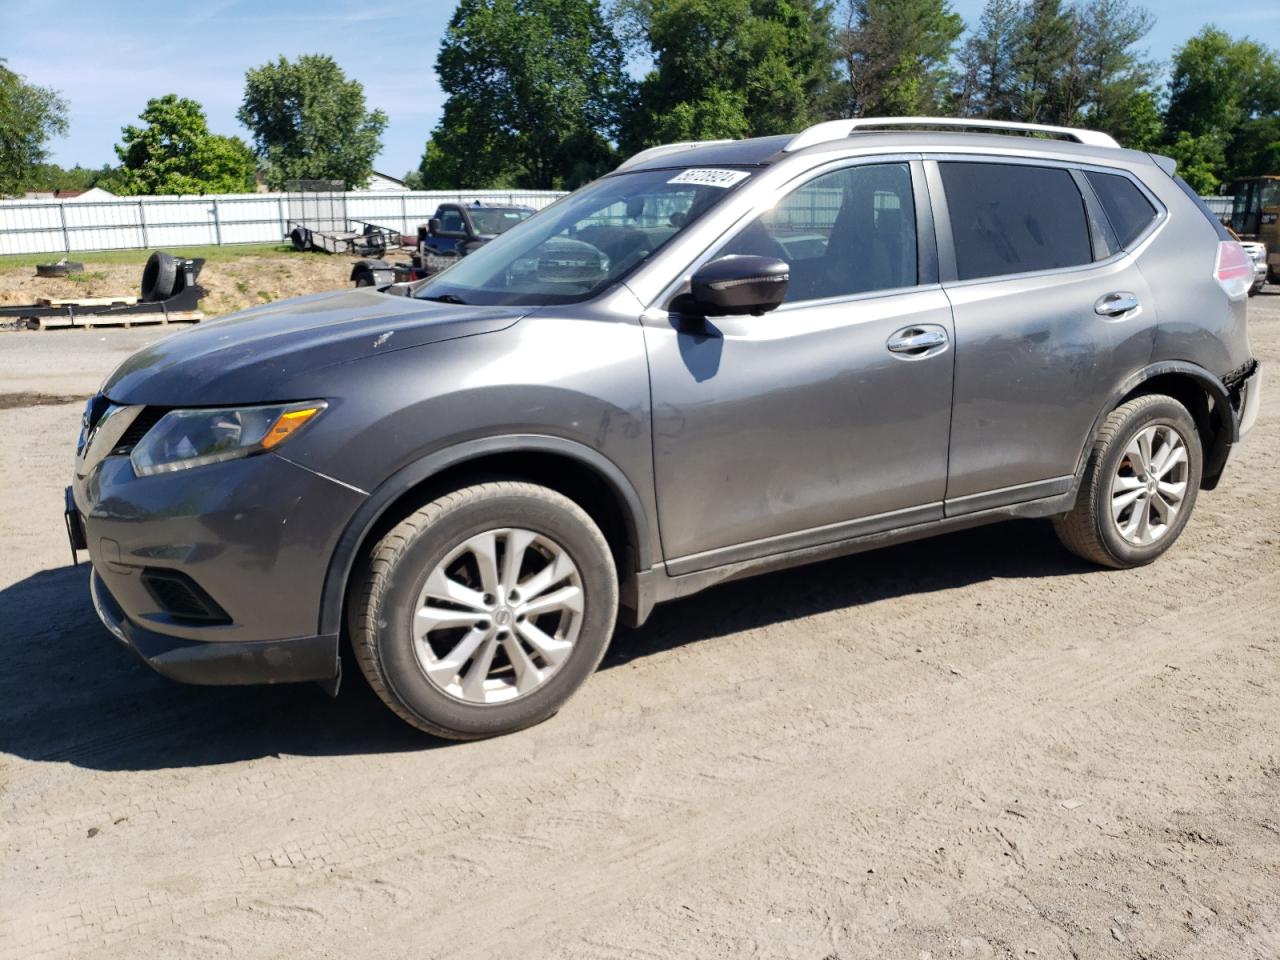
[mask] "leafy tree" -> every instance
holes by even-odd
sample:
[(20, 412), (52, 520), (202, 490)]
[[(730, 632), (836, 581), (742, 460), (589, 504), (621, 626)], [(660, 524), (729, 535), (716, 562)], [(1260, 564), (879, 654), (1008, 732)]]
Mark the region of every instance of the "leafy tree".
[(55, 91), (28, 83), (24, 78), (5, 67), (0, 58), (0, 196), (17, 193), (24, 189), (32, 176), (47, 157), (46, 144), (51, 137), (65, 134), (68, 126), (66, 104)]
[(633, 34), (643, 32), (655, 67), (641, 82), (638, 99), (624, 126), (623, 153), (665, 141), (768, 135), (793, 131), (824, 115), (834, 74), (831, 13), (827, 0), (630, 0), (624, 19)]
[(252, 132), (255, 151), (268, 167), (268, 184), (279, 189), (290, 179), (340, 179), (350, 186), (364, 186), (373, 171), (373, 160), (381, 149), (381, 136), (388, 122), (382, 110), (367, 111), (363, 85), (357, 80), (348, 80), (334, 59), (325, 55), (301, 55), (292, 64), (284, 57), (247, 72), (244, 99), (236, 117)]
[(530, 188), (573, 187), (607, 169), (615, 162), (611, 142), (617, 135), (620, 112), (630, 92), (623, 48), (604, 17), (598, 0), (461, 0), (451, 19), (435, 66), (442, 87), (448, 95), (441, 122), (433, 132), (419, 169), (424, 182), (434, 187), (517, 185)]
[(125, 195), (229, 193), (252, 190), (255, 161), (247, 145), (241, 139), (210, 133), (202, 107), (196, 101), (169, 94), (149, 101), (139, 117), (146, 124), (141, 127), (129, 125), (122, 129), (122, 143), (114, 148), (122, 164), (120, 170), (103, 179), (103, 188)]
[(948, 68), (955, 43), (963, 31), (963, 22), (946, 0), (848, 0), (837, 40), (846, 88), (839, 112), (846, 116), (903, 115), (925, 115), (943, 112), (949, 75)]
[[(1181, 174), (1198, 189), (1237, 177), (1276, 172), (1280, 167), (1280, 54), (1249, 38), (1235, 40), (1217, 28), (1209, 25), (1175, 52), (1165, 123), (1168, 134), (1167, 152), (1179, 160)], [(1201, 183), (1193, 182), (1187, 171), (1194, 171)]]
[(25, 183), (25, 189), (35, 191), (82, 191), (87, 190), (110, 177), (117, 171), (109, 164), (97, 169), (87, 168), (77, 165), (71, 168), (65, 168), (53, 163), (43, 163), (36, 168)]

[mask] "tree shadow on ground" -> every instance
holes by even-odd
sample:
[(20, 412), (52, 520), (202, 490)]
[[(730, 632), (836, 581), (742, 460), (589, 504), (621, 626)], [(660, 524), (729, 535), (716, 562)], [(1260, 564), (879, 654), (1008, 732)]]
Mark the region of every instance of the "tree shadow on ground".
[[(342, 692), (333, 700), (313, 684), (232, 688), (185, 686), (159, 677), (109, 635), (97, 620), (87, 597), (88, 565), (42, 571), (0, 591), (0, 644), (6, 669), (0, 675), (0, 752), (38, 761), (65, 762), (92, 769), (131, 770), (210, 765), (281, 754), (317, 756), (412, 751), (449, 745), (414, 731), (385, 709), (351, 663), (346, 663)], [(1020, 521), (947, 535), (731, 583), (660, 607), (641, 629), (619, 629), (602, 670), (697, 641), (848, 607), (855, 631), (858, 606), (890, 598), (955, 588), (992, 579), (1040, 577), (1079, 573), (1090, 568), (1063, 551), (1044, 522)]]

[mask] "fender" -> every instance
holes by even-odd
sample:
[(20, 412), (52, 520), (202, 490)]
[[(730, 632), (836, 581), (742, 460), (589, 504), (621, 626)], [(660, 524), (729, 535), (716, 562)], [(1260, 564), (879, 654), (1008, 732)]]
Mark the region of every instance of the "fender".
[[(1222, 381), (1203, 367), (1188, 361), (1168, 360), (1153, 363), (1132, 374), (1120, 384), (1094, 421), (1077, 465), (1073, 487), (1073, 499), (1081, 481), (1093, 446), (1105, 420), (1125, 396), (1143, 383), (1160, 375), (1177, 374), (1191, 377), (1213, 397), (1215, 406), (1228, 411), (1232, 410), (1229, 393)], [(1225, 463), (1226, 454), (1230, 447), (1239, 440), (1238, 423), (1234, 415), (1229, 415), (1227, 439), (1219, 441), (1220, 451), (1213, 451), (1211, 457), (1205, 460), (1204, 478), (1216, 477)], [(1216, 480), (1211, 480), (1207, 489), (1211, 489)]]
[[(449, 468), (490, 454), (522, 451), (560, 454), (575, 459), (594, 471), (620, 498), (625, 506), (623, 513), (629, 539), (634, 546), (637, 569), (648, 570), (655, 562), (649, 526), (641, 499), (631, 482), (617, 465), (595, 450), (579, 442), (555, 436), (529, 434), (494, 436), (468, 441), (433, 452), (399, 470), (372, 491), (347, 524), (329, 561), (322, 593), (320, 615), (320, 632), (337, 634), (340, 630), (346, 586), (359, 549), (370, 531), (391, 505), (410, 489)], [(634, 574), (630, 571), (623, 571), (624, 577)]]

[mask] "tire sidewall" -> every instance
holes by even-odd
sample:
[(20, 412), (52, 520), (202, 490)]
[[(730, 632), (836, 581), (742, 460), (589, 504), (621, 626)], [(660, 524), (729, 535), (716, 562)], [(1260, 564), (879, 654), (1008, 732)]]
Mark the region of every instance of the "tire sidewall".
[[(1194, 421), (1182, 405), (1171, 399), (1162, 399), (1135, 412), (1117, 433), (1099, 462), (1095, 490), (1095, 511), (1100, 539), (1106, 550), (1126, 567), (1149, 563), (1161, 555), (1175, 543), (1193, 512), (1202, 476), (1203, 453)], [(1138, 433), (1151, 426), (1170, 426), (1179, 433), (1187, 451), (1189, 469), (1186, 495), (1170, 530), (1154, 543), (1140, 546), (1128, 542), (1120, 533), (1112, 517), (1111, 506), (1113, 481), (1128, 445)]]
[[(517, 730), (551, 717), (597, 667), (612, 634), (617, 606), (617, 585), (612, 558), (598, 532), (585, 525), (570, 509), (539, 498), (502, 494), (492, 498), (469, 502), (439, 517), (415, 536), (398, 556), (375, 612), (378, 657), (385, 685), (407, 710), (429, 723), (463, 736), (482, 737)], [(534, 691), (510, 702), (490, 705), (468, 704), (444, 693), (425, 676), (414, 649), (412, 622), (419, 596), (431, 571), (458, 545), (481, 532), (515, 526), (546, 536), (564, 548), (579, 570), (584, 592), (583, 620), (572, 653), (551, 678)]]

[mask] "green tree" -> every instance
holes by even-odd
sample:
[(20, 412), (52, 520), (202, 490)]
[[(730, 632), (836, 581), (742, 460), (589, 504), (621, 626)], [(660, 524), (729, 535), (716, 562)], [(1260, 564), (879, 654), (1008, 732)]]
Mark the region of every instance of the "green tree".
[[(1280, 161), (1280, 54), (1249, 38), (1235, 40), (1217, 27), (1207, 26), (1175, 52), (1165, 120), (1168, 153), (1179, 160), (1181, 174), (1199, 190), (1236, 177), (1276, 172)], [(1200, 183), (1193, 182), (1187, 171), (1193, 171)]]
[(611, 142), (617, 135), (620, 112), (630, 92), (623, 48), (602, 13), (598, 0), (461, 0), (451, 19), (435, 64), (440, 84), (448, 96), (440, 123), (433, 132), (419, 169), (424, 182), (434, 187), (520, 186), (532, 188), (573, 187), (610, 168), (616, 162)]
[(958, 57), (961, 83), (957, 99), (958, 112), (966, 116), (1008, 120), (1018, 116), (1016, 63), (1018, 58), (1022, 7), (1018, 0), (988, 0), (976, 29), (966, 40)]
[(46, 144), (52, 137), (65, 134), (68, 127), (66, 104), (55, 91), (28, 83), (23, 77), (8, 69), (0, 58), (0, 196), (15, 194), (27, 188), (30, 179), (47, 157)]
[(121, 168), (104, 179), (103, 188), (125, 195), (232, 193), (252, 190), (255, 161), (247, 145), (241, 139), (210, 133), (202, 107), (196, 101), (170, 94), (149, 100), (140, 117), (145, 126), (128, 125), (122, 129), (122, 143), (114, 148), (121, 161)]
[(87, 190), (115, 174), (116, 168), (109, 165), (96, 169), (83, 167), (78, 165), (67, 169), (53, 163), (43, 163), (36, 168), (26, 182), (25, 189), (36, 191), (82, 191)]
[(1017, 41), (1018, 119), (1035, 123), (1068, 124), (1074, 121), (1076, 95), (1071, 92), (1072, 74), (1077, 48), (1079, 24), (1073, 11), (1058, 0), (1031, 0), (1025, 7)]
[(837, 40), (845, 89), (838, 112), (846, 116), (905, 115), (927, 115), (945, 112), (950, 61), (956, 41), (963, 32), (963, 20), (951, 10), (948, 0), (848, 0)]
[(630, 0), (623, 18), (633, 36), (642, 33), (655, 66), (641, 82), (638, 97), (624, 127), (623, 153), (670, 140), (710, 139), (768, 135), (794, 131), (825, 115), (834, 77), (835, 58), (830, 5), (824, 0)]
[(1084, 102), (1083, 121), (1085, 125), (1111, 133), (1124, 143), (1139, 142), (1150, 136), (1149, 113), (1145, 112), (1149, 102), (1141, 99), (1149, 89), (1153, 75), (1153, 67), (1138, 55), (1136, 47), (1150, 31), (1155, 19), (1146, 8), (1131, 5), (1127, 0), (1092, 0), (1080, 11), (1079, 22), (1080, 30), (1076, 61), (1081, 93)]
[(284, 58), (247, 71), (244, 99), (236, 117), (251, 131), (256, 153), (267, 166), (269, 185), (279, 189), (290, 179), (339, 179), (354, 188), (362, 188), (373, 171), (373, 160), (381, 149), (381, 138), (388, 120), (382, 110), (367, 111), (363, 85), (357, 80), (349, 79), (333, 59), (325, 55), (300, 55), (294, 63)]

